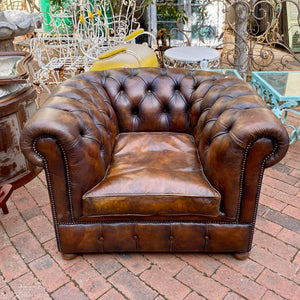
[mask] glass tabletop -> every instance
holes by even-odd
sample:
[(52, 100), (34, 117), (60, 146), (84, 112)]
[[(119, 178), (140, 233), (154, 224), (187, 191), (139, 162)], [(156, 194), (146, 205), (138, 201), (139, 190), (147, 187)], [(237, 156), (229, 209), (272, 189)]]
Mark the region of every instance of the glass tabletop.
[(19, 75), (17, 68), (18, 63), (25, 57), (23, 56), (0, 56), (0, 78), (6, 78), (11, 76), (15, 76)]
[(269, 85), (275, 89), (280, 95), (285, 96), (300, 96), (300, 72), (258, 72), (259, 76)]

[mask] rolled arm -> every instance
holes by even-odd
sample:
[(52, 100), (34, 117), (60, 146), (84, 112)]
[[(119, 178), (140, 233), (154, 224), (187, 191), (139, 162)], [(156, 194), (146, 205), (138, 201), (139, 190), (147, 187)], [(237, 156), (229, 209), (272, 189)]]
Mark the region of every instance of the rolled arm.
[(28, 160), (34, 164), (45, 167), (50, 197), (57, 209), (59, 222), (69, 222), (81, 216), (81, 196), (102, 179), (110, 162), (111, 154), (118, 128), (117, 120), (113, 110), (110, 106), (107, 98), (96, 89), (94, 85), (85, 80), (78, 79), (79, 83), (71, 80), (61, 85), (59, 89), (54, 93), (26, 124), (21, 136), (21, 147)]
[(201, 114), (194, 132), (199, 151), (200, 158), (207, 178), (222, 195), (222, 209), (227, 217), (248, 223), (252, 221), (259, 195), (264, 168), (271, 166), (278, 162), (283, 158), (287, 151), (289, 143), (288, 135), (283, 125), (262, 100), (250, 85), (239, 80), (225, 78), (217, 81), (215, 85), (208, 91), (201, 104)]

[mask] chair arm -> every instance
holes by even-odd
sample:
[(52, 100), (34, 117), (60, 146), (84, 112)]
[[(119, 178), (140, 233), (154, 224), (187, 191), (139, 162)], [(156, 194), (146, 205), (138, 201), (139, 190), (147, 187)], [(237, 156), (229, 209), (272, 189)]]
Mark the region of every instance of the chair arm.
[(201, 104), (201, 113), (194, 134), (198, 147), (200, 158), (206, 175), (211, 184), (222, 194), (222, 209), (227, 217), (245, 222), (252, 222), (260, 191), (261, 182), (264, 169), (271, 166), (280, 161), (288, 150), (289, 140), (287, 132), (281, 123), (250, 85), (237, 79), (225, 78), (215, 82), (205, 96)]
[(103, 177), (110, 162), (112, 149), (114, 144), (115, 137), (118, 132), (118, 126), (116, 116), (104, 91), (90, 82), (88, 76), (80, 76), (75, 79), (64, 82), (26, 124), (21, 136), (21, 147), (28, 160), (37, 165), (44, 166), (48, 183), (49, 194), (59, 222), (71, 222), (82, 215), (81, 198), (83, 194), (97, 184)]

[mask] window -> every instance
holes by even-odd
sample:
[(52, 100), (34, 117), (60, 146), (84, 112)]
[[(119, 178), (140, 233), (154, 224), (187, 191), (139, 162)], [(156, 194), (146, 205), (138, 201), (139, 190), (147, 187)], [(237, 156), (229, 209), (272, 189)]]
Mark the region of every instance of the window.
[[(220, 43), (219, 38), (223, 30), (224, 17), (223, 14), (223, 5), (222, 1), (194, 0), (190, 1), (186, 0), (157, 0), (155, 4), (151, 4), (148, 10), (148, 30), (157, 35), (157, 31), (162, 28), (166, 28), (171, 35), (171, 46), (186, 44), (199, 45), (215, 46)], [(173, 6), (167, 10), (173, 12), (173, 16), (165, 16), (160, 13), (164, 10), (163, 5), (169, 5)], [(184, 22), (180, 22), (175, 19), (176, 15), (176, 12), (184, 12), (183, 15), (185, 20)]]

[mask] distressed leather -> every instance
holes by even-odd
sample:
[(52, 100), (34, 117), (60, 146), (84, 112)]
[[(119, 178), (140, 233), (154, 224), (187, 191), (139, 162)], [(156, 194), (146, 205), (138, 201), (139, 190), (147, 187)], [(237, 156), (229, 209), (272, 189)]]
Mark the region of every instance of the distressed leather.
[(132, 223), (128, 222), (126, 223), (110, 223), (88, 224), (81, 224), (81, 226), (71, 225), (59, 225), (58, 229), (61, 243), (61, 251), (64, 253), (79, 253), (98, 252), (102, 253), (109, 252), (247, 252), (249, 241), (251, 237), (251, 226), (242, 224), (213, 224), (185, 223), (181, 222), (177, 223)]
[(132, 132), (120, 134), (116, 141), (110, 166), (104, 179), (94, 188), (83, 196), (83, 216), (120, 216), (131, 217), (142, 216), (146, 217), (153, 216), (165, 216), (166, 221), (169, 216), (197, 215), (212, 216), (219, 216), (220, 200), (221, 196), (209, 183), (205, 177), (199, 161), (196, 147), (193, 137), (187, 134), (163, 132), (154, 133)]
[(59, 251), (64, 253), (134, 251), (194, 251), (217, 252), (246, 252), (250, 250), (264, 168), (274, 165), (283, 158), (288, 148), (288, 134), (280, 122), (250, 85), (236, 78), (213, 72), (204, 71), (168, 70), (156, 68), (135, 69), (113, 69), (101, 72), (88, 72), (66, 81), (59, 86), (34, 116), (27, 122), (21, 137), (21, 146), (25, 155), (32, 163), (45, 168)]

